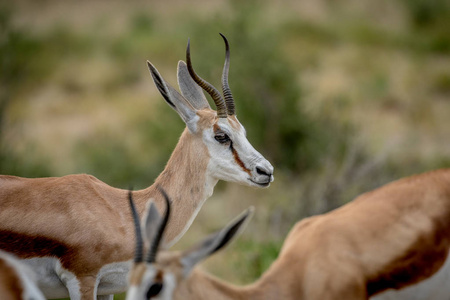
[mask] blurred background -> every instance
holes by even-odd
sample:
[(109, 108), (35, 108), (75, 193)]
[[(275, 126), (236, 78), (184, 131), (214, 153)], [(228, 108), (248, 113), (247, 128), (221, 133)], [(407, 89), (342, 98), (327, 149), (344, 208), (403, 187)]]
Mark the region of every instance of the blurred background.
[(269, 189), (262, 190), (221, 182), (186, 235), (174, 248), (185, 248), (222, 226), (249, 205), (257, 207), (254, 218), (240, 238), (226, 250), (208, 260), (203, 267), (224, 279), (240, 284), (251, 282), (267, 268), (276, 256), (284, 238), (293, 224), (304, 217), (325, 212), (352, 200), (355, 196), (398, 178), (450, 165), (450, 0), (363, 0), (209, 1), (205, 0), (143, 1), (91, 0), (70, 1), (22, 0), (0, 0), (0, 173), (29, 177), (58, 176), (74, 173), (89, 173), (113, 186), (143, 188), (149, 186), (163, 169), (184, 127), (180, 118), (164, 101), (151, 81), (145, 62), (151, 60), (167, 80), (175, 86), (177, 60), (184, 59), (187, 39), (191, 38), (192, 59), (197, 73), (219, 87), (224, 57), (224, 47), (219, 31), (228, 37), (231, 48), (230, 86), (236, 99), (237, 115), (247, 130), (249, 141), (275, 166), (275, 180)]

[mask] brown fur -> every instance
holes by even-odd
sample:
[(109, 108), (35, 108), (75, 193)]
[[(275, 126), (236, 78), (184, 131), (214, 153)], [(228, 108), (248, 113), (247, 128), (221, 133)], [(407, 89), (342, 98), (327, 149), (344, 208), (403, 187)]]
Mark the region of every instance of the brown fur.
[[(421, 281), (435, 274), (443, 264), (450, 249), (450, 169), (444, 169), (405, 178), (391, 183), (371, 192), (362, 195), (346, 205), (329, 213), (308, 218), (296, 224), (287, 237), (278, 258), (256, 283), (243, 287), (237, 287), (223, 282), (195, 269), (188, 279), (180, 280), (173, 299), (319, 299), (323, 300), (340, 299), (361, 300), (391, 288), (399, 289)], [(179, 259), (174, 255), (173, 260)]]
[(196, 113), (200, 118), (197, 124), (200, 128), (202, 130), (209, 128), (214, 124), (217, 122), (218, 118), (217, 119), (217, 114), (214, 110), (208, 109), (204, 109), (196, 112)]
[(23, 289), (21, 284), (21, 280), (14, 269), (14, 268), (9, 265), (4, 259), (0, 259), (0, 296), (2, 300), (17, 300), (22, 299)]
[(38, 236), (32, 236), (11, 231), (4, 230), (0, 230), (0, 249), (8, 252), (15, 253), (16, 256), (25, 259), (35, 257), (59, 257), (63, 267), (67, 269), (73, 269), (71, 265), (72, 259), (71, 259), (74, 255), (74, 251), (69, 247), (60, 241), (54, 240), (49, 238)]
[[(0, 176), (0, 238), (6, 238), (0, 244), (0, 248), (9, 250), (22, 258), (37, 257), (50, 255), (60, 259), (64, 267), (75, 274), (81, 282), (83, 299), (92, 299), (96, 276), (101, 267), (109, 263), (118, 262), (132, 259), (134, 255), (134, 230), (127, 198), (127, 191), (112, 187), (92, 176), (83, 174), (51, 178), (30, 179), (4, 175)], [(209, 157), (208, 151), (202, 140), (201, 133), (192, 134), (186, 129), (183, 133), (164, 170), (151, 187), (133, 193), (138, 212), (142, 216), (148, 200), (153, 199), (160, 212), (164, 209), (164, 201), (156, 187), (158, 185), (165, 189), (172, 199), (172, 217), (165, 236), (165, 241), (171, 241), (182, 232), (199, 204), (204, 199), (205, 175)], [(199, 126), (204, 126), (213, 119), (213, 113), (209, 111), (199, 113), (205, 115), (207, 120), (200, 119)]]
[(245, 165), (240, 158), (236, 150), (231, 146), (231, 150), (236, 163), (247, 173), (251, 176), (251, 172)]
[(129, 281), (130, 285), (137, 285), (142, 282), (142, 279), (144, 274), (146, 270), (146, 263), (142, 262), (141, 263), (135, 264), (130, 272), (130, 277)]
[(228, 119), (230, 124), (232, 128), (236, 130), (240, 130), (240, 129), (242, 125), (240, 123), (237, 119), (235, 115), (231, 115), (233, 116), (228, 116)]

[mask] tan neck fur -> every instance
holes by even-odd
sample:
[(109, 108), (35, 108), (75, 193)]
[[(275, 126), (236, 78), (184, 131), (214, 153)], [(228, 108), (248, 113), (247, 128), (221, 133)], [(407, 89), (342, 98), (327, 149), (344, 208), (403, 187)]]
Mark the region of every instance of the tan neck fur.
[(157, 186), (164, 188), (173, 201), (170, 221), (165, 233), (166, 242), (174, 242), (189, 226), (191, 222), (206, 199), (212, 194), (214, 186), (218, 181), (211, 178), (207, 178), (207, 167), (209, 160), (208, 150), (204, 144), (196, 139), (201, 139), (201, 134), (192, 134), (186, 129), (185, 129), (164, 170), (150, 187), (135, 193), (135, 199), (139, 213), (142, 216), (145, 209), (145, 205), (150, 199), (154, 199), (156, 205), (161, 212), (165, 210), (165, 204)]
[(293, 277), (285, 272), (286, 268), (281, 261), (275, 261), (269, 269), (262, 276), (257, 282), (244, 286), (237, 286), (221, 280), (197, 268), (193, 270), (193, 272), (186, 281), (187, 289), (183, 289), (182, 292), (189, 293), (189, 296), (179, 297), (189, 299), (193, 299), (240, 300), (282, 299), (288, 300), (298, 299), (298, 293), (295, 291), (298, 286), (298, 277), (293, 281)]

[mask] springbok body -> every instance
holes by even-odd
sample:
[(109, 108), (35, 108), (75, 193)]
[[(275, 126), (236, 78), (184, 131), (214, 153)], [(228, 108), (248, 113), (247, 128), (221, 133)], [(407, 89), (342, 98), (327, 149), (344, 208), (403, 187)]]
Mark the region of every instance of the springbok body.
[(45, 299), (43, 295), (36, 285), (36, 276), (28, 267), (22, 264), (13, 256), (3, 251), (0, 251), (0, 296), (2, 300), (43, 300)]
[[(0, 248), (13, 253), (30, 265), (38, 274), (40, 288), (48, 298), (94, 299), (96, 295), (103, 295), (107, 299), (112, 299), (112, 294), (126, 291), (127, 285), (127, 276), (133, 256), (134, 231), (126, 200), (127, 191), (112, 187), (90, 175), (70, 175), (65, 177), (29, 179), (10, 176), (0, 176)], [(228, 43), (225, 38), (227, 59), (224, 68), (223, 85), (225, 99), (210, 85), (195, 74), (190, 61), (189, 46), (187, 52), (187, 65), (180, 61), (178, 68), (178, 80), (182, 95), (164, 81), (154, 66), (148, 62), (151, 75), (158, 89), (166, 101), (180, 116), (187, 125), (164, 170), (151, 187), (133, 192), (138, 212), (143, 212), (147, 202), (151, 199), (161, 208), (163, 198), (156, 191), (157, 184), (173, 196), (173, 218), (167, 229), (166, 240), (170, 245), (177, 241), (188, 228), (206, 199), (213, 193), (213, 188), (219, 179), (259, 187), (267, 187), (273, 179), (273, 167), (249, 143), (244, 129), (235, 116), (233, 100), (229, 91), (227, 80), (229, 61)], [(217, 112), (211, 109), (203, 93), (202, 87), (211, 94), (217, 107)]]
[(206, 241), (186, 252), (161, 252), (155, 263), (147, 264), (140, 281), (136, 280), (138, 263), (131, 274), (130, 291), (134, 290), (127, 300), (140, 299), (138, 290), (146, 291), (163, 278), (162, 289), (153, 299), (218, 299), (306, 299), (313, 300), (344, 299), (348, 300), (377, 299), (424, 299), (445, 300), (450, 299), (449, 255), (450, 243), (450, 169), (430, 172), (399, 180), (362, 195), (346, 205), (328, 213), (308, 218), (297, 223), (288, 235), (277, 259), (258, 281), (248, 286), (238, 287), (219, 280), (193, 267), (199, 261), (216, 251), (231, 238), (229, 234), (215, 235), (216, 242)]

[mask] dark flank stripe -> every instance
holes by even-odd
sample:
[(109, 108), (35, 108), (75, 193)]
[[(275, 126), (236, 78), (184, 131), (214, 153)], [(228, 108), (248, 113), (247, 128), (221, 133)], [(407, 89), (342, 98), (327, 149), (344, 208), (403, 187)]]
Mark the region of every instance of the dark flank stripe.
[(60, 259), (62, 265), (66, 268), (70, 268), (69, 263), (66, 259), (72, 255), (73, 251), (66, 245), (59, 241), (38, 235), (34, 236), (29, 235), (6, 230), (0, 230), (0, 249), (1, 249), (14, 254), (20, 258), (24, 259), (36, 257), (55, 257)]
[(442, 267), (447, 258), (449, 246), (447, 238), (448, 231), (444, 231), (436, 230), (436, 234), (431, 236), (426, 239), (420, 239), (408, 250), (389, 265), (385, 266), (381, 272), (368, 280), (367, 287), (369, 296), (375, 295), (390, 288), (401, 289), (420, 282), (430, 277)]

